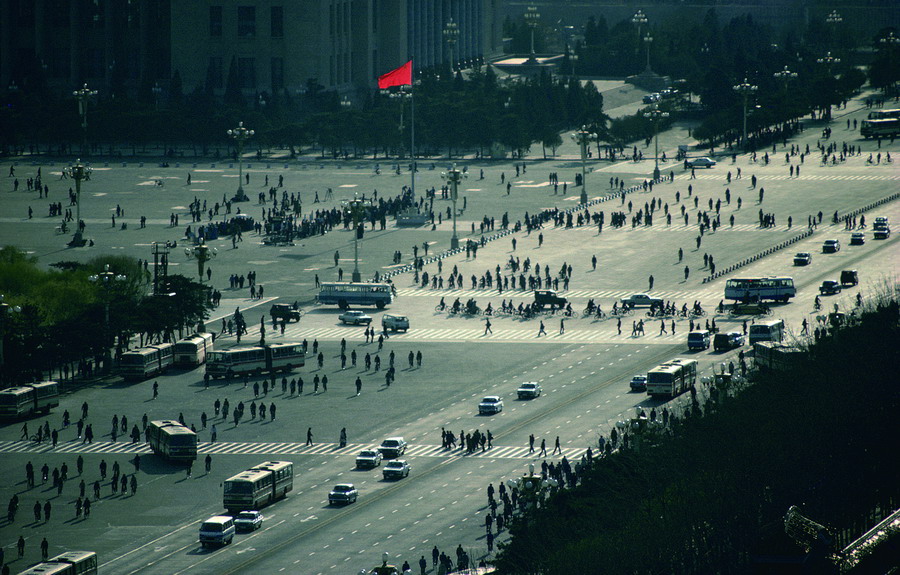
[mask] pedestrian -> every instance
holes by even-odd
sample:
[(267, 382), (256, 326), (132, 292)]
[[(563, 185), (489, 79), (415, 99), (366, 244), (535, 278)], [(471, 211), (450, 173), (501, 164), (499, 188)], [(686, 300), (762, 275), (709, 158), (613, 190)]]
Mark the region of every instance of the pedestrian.
[(529, 453), (533, 453), (535, 450), (534, 446), (535, 442), (535, 438), (533, 434), (532, 433), (529, 437)]
[(18, 558), (20, 559), (24, 556), (25, 546), (25, 539), (21, 534), (17, 542), (17, 550)]
[(565, 333), (565, 319), (561, 317), (560, 322), (559, 334), (562, 335)]
[(547, 455), (546, 450), (546, 439), (544, 438), (541, 443), (540, 450), (540, 454), (541, 456), (545, 456)]
[[(491, 325), (490, 319), (486, 319), (485, 328), (484, 334), (482, 335), (492, 334)], [(412, 352), (410, 352), (410, 366), (412, 366)]]
[(538, 335), (537, 337), (539, 337), (543, 334), (544, 335), (546, 335), (545, 326), (543, 321), (540, 322), (540, 323)]
[(46, 561), (48, 558), (49, 544), (45, 536), (40, 544), (42, 561)]
[(153, 400), (157, 399), (159, 394), (158, 389), (159, 389), (158, 382), (154, 381), (152, 388), (153, 392)]
[(189, 460), (187, 465), (186, 472), (186, 477), (189, 478), (192, 476), (192, 472), (193, 460)]
[(306, 446), (312, 446), (313, 444), (313, 435), (311, 429), (311, 427), (309, 427), (307, 433)]
[(617, 321), (617, 335), (621, 335), (622, 331), (621, 327), (622, 325), (622, 323), (621, 318), (618, 318)]
[(205, 460), (205, 471), (207, 475), (211, 472), (212, 458), (210, 454), (207, 454)]
[(553, 449), (553, 454), (557, 453), (557, 451), (562, 454), (560, 442), (560, 437), (556, 435), (554, 450)]

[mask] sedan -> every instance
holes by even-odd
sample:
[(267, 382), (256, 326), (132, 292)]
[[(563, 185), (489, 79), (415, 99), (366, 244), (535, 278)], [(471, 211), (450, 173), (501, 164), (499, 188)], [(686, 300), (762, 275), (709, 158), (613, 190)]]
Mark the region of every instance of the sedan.
[(861, 232), (855, 232), (851, 234), (850, 245), (865, 245), (865, 234)]
[(367, 449), (360, 452), (355, 461), (356, 467), (361, 469), (374, 468), (381, 464), (383, 457), (379, 451), (371, 449)]
[(630, 385), (631, 391), (645, 391), (647, 382), (647, 375), (636, 375), (631, 379)]
[(344, 504), (349, 504), (357, 501), (358, 496), (358, 492), (353, 484), (338, 484), (329, 492), (329, 504), (333, 505)]
[(261, 527), (264, 519), (263, 515), (258, 511), (243, 511), (234, 517), (234, 521), (235, 530), (239, 532), (248, 532), (253, 531)]
[(685, 166), (688, 168), (692, 168), (701, 167), (710, 168), (716, 165), (717, 163), (716, 161), (710, 158), (706, 157), (700, 157), (698, 158), (689, 159), (685, 161)]
[(384, 440), (378, 448), (379, 452), (386, 458), (393, 458), (402, 456), (406, 450), (407, 444), (403, 437), (392, 437)]
[(842, 287), (839, 281), (833, 280), (824, 280), (820, 286), (819, 290), (821, 295), (831, 295), (839, 293), (842, 291)]
[(519, 399), (531, 399), (539, 397), (542, 393), (542, 389), (539, 383), (535, 382), (524, 382), (517, 390), (517, 395)]
[(407, 477), (410, 471), (410, 465), (404, 460), (393, 460), (386, 464), (383, 470), (383, 477), (385, 480), (394, 479), (399, 479)]
[(800, 252), (795, 255), (793, 260), (794, 266), (803, 266), (811, 264), (811, 254), (807, 252)]
[(362, 325), (367, 325), (371, 324), (373, 318), (361, 311), (355, 310), (349, 310), (339, 315), (339, 319), (343, 324)]
[(822, 253), (835, 253), (840, 251), (840, 244), (839, 240), (835, 239), (829, 239), (824, 241), (822, 248)]
[(479, 414), (495, 414), (501, 412), (503, 409), (503, 400), (498, 396), (485, 396), (478, 405)]

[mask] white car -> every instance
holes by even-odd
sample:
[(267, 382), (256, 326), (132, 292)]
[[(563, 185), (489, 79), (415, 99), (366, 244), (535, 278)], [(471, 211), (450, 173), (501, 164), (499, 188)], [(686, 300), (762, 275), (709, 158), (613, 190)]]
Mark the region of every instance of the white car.
[(478, 405), (479, 414), (494, 414), (502, 412), (503, 408), (503, 400), (498, 396), (485, 396)]
[(355, 463), (356, 463), (356, 467), (361, 469), (378, 467), (382, 463), (383, 455), (379, 451), (372, 449), (368, 449), (360, 452), (356, 458)]
[(338, 484), (329, 492), (329, 504), (333, 505), (344, 504), (349, 504), (357, 501), (358, 496), (358, 492), (353, 484)]
[(371, 324), (373, 318), (359, 310), (348, 310), (338, 316), (340, 321), (345, 324), (360, 325), (367, 325)]
[(237, 532), (244, 532), (253, 531), (260, 528), (264, 520), (263, 515), (258, 511), (243, 511), (234, 516), (234, 525)]
[(699, 157), (685, 160), (685, 166), (688, 168), (693, 168), (702, 167), (709, 168), (714, 167), (717, 163), (716, 161), (710, 158), (706, 157)]
[(410, 465), (404, 460), (393, 460), (386, 464), (383, 470), (383, 477), (385, 480), (394, 479), (399, 479), (407, 477), (410, 471)]
[(517, 395), (519, 399), (531, 399), (539, 397), (542, 393), (542, 389), (539, 383), (535, 382), (523, 382), (517, 390)]

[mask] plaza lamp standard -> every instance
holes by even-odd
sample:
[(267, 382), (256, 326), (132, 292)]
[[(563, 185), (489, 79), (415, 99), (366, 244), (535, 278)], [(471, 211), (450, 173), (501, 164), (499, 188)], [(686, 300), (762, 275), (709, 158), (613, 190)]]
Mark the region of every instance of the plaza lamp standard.
[(557, 480), (552, 478), (543, 479), (540, 474), (535, 474), (534, 468), (534, 464), (530, 464), (528, 474), (509, 480), (506, 483), (510, 489), (517, 489), (519, 499), (525, 503), (525, 507), (529, 509), (540, 508), (546, 498), (559, 484)]
[(206, 264), (217, 256), (217, 252), (216, 248), (211, 248), (205, 244), (201, 243), (201, 244), (184, 249), (185, 255), (190, 259), (196, 259), (198, 266), (198, 270), (200, 281), (202, 284), (204, 280), (204, 273)]
[(458, 186), (461, 180), (468, 176), (457, 168), (455, 163), (451, 169), (446, 172), (442, 172), (441, 177), (450, 184), (451, 198), (453, 206), (452, 208), (453, 226), (453, 234), (451, 238), (451, 249), (459, 249), (459, 240), (457, 234), (457, 212)]
[(587, 147), (591, 141), (597, 138), (597, 135), (589, 131), (585, 125), (579, 130), (572, 134), (572, 139), (580, 146), (582, 165), (581, 189), (580, 202), (585, 205), (588, 200), (586, 181), (586, 167)]
[(648, 23), (648, 19), (644, 13), (639, 9), (634, 15), (632, 19), (632, 23), (637, 27), (637, 37), (640, 42), (641, 38), (641, 30), (643, 25)]
[(231, 137), (235, 140), (237, 148), (237, 157), (239, 165), (239, 184), (236, 195), (231, 199), (236, 202), (250, 201), (248, 197), (245, 193), (243, 187), (242, 158), (244, 142), (255, 134), (254, 130), (248, 129), (243, 126), (243, 122), (239, 122), (238, 128), (227, 130), (227, 135)]
[(82, 153), (84, 153), (87, 148), (87, 118), (88, 106), (90, 98), (97, 95), (99, 91), (89, 89), (86, 82), (81, 89), (73, 91), (73, 95), (77, 102), (78, 106), (79, 114), (81, 118), (81, 123), (83, 140), (82, 145)]
[(669, 113), (658, 110), (658, 104), (654, 104), (653, 108), (649, 111), (644, 113), (644, 117), (649, 119), (653, 122), (654, 128), (655, 152), (654, 154), (655, 164), (653, 175), (654, 181), (659, 181), (660, 177), (658, 144), (659, 124), (659, 120), (665, 118), (669, 118)]
[(360, 227), (360, 222), (368, 209), (371, 205), (370, 201), (359, 197), (355, 195), (353, 199), (342, 202), (344, 212), (349, 214), (352, 218), (354, 237), (354, 269), (352, 273), (352, 282), (361, 282), (361, 276), (358, 265), (358, 251), (359, 241), (362, 237), (364, 224)]
[(536, 57), (534, 43), (535, 30), (539, 24), (540, 16), (536, 6), (531, 5), (527, 7), (524, 17), (526, 24), (530, 29), (530, 55), (528, 61), (529, 65), (536, 63)]
[(743, 82), (732, 87), (734, 91), (743, 97), (743, 118), (742, 145), (746, 151), (748, 147), (747, 130), (747, 112), (748, 98), (758, 90), (758, 86), (750, 84), (745, 77), (744, 82)]
[[(458, 41), (460, 33), (458, 24), (451, 18), (442, 32), (444, 39), (448, 46), (449, 50), (450, 68), (452, 73), (454, 69), (454, 49)], [(532, 53), (533, 51), (533, 44), (532, 46)]]
[(4, 351), (4, 342), (7, 331), (7, 323), (11, 314), (21, 312), (21, 306), (11, 306), (5, 302), (3, 294), (0, 294), (0, 388), (5, 387), (6, 380), (5, 376), (6, 366)]
[(108, 372), (111, 366), (110, 346), (111, 348), (110, 333), (109, 307), (112, 295), (111, 292), (115, 283), (125, 281), (126, 277), (125, 275), (111, 273), (109, 264), (106, 264), (103, 272), (89, 276), (88, 280), (101, 286), (103, 294), (104, 312), (104, 330), (103, 341), (104, 363), (104, 370)]
[(75, 229), (72, 240), (67, 244), (71, 247), (80, 247), (84, 246), (86, 242), (83, 238), (83, 231), (84, 225), (80, 216), (81, 200), (80, 194), (83, 181), (90, 179), (90, 175), (92, 171), (91, 167), (83, 165), (79, 158), (75, 164), (63, 169), (64, 173), (70, 178), (75, 181), (76, 203), (76, 220)]

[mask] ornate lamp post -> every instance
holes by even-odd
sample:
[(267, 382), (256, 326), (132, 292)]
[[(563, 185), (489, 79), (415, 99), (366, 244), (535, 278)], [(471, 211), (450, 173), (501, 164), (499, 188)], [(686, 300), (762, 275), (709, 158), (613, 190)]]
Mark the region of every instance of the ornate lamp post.
[(80, 199), (81, 185), (82, 181), (89, 179), (92, 169), (88, 166), (83, 165), (79, 158), (74, 165), (63, 169), (67, 176), (75, 181), (76, 195), (76, 218), (75, 231), (72, 239), (68, 244), (73, 247), (81, 247), (86, 243), (83, 237), (83, 224), (80, 215), (81, 200)]
[(193, 247), (184, 249), (184, 253), (188, 258), (197, 260), (198, 270), (201, 284), (204, 280), (204, 273), (206, 264), (217, 256), (217, 248), (211, 248), (205, 244), (200, 244)]
[(747, 112), (748, 98), (758, 90), (758, 86), (750, 84), (745, 77), (744, 82), (737, 85), (733, 86), (733, 90), (743, 97), (743, 128), (742, 143), (746, 151), (748, 145), (747, 132)]
[(658, 104), (654, 104), (653, 108), (647, 112), (644, 113), (644, 117), (650, 119), (654, 125), (655, 147), (655, 165), (653, 175), (654, 182), (660, 180), (659, 157), (658, 146), (659, 120), (665, 118), (669, 117), (669, 113), (658, 110)]
[(591, 141), (597, 137), (597, 135), (589, 131), (585, 125), (579, 130), (571, 135), (573, 139), (580, 147), (582, 164), (582, 174), (581, 183), (582, 187), (580, 201), (582, 204), (586, 204), (588, 200), (586, 181), (586, 169), (587, 147)]
[(828, 14), (825, 20), (832, 28), (832, 38), (835, 48), (837, 45), (837, 33), (839, 25), (842, 23), (843, 19), (841, 14), (835, 10)]
[(109, 371), (111, 367), (111, 363), (110, 346), (111, 346), (109, 330), (110, 325), (109, 316), (109, 305), (111, 298), (110, 292), (115, 282), (120, 282), (125, 280), (126, 276), (120, 274), (118, 275), (111, 272), (109, 264), (106, 264), (102, 273), (89, 276), (88, 280), (102, 286), (104, 293), (104, 338), (103, 342), (104, 356), (104, 367), (105, 371)]
[(829, 76), (833, 75), (831, 69), (832, 65), (840, 63), (841, 59), (837, 57), (833, 57), (830, 51), (824, 57), (817, 59), (817, 63), (826, 65)]
[(531, 5), (527, 7), (524, 17), (526, 24), (530, 29), (530, 53), (529, 62), (532, 63), (536, 62), (534, 42), (534, 38), (535, 30), (538, 25), (540, 18), (540, 14), (537, 10), (536, 6)]
[(81, 116), (83, 137), (82, 151), (86, 150), (87, 142), (87, 119), (88, 103), (90, 98), (97, 95), (99, 91), (89, 89), (86, 82), (81, 89), (73, 91), (73, 95), (78, 104), (79, 115)]
[[(783, 70), (775, 73), (773, 75), (774, 78), (783, 82), (785, 93), (785, 97), (790, 80), (798, 78), (798, 74), (789, 70), (788, 66), (785, 66)], [(787, 102), (789, 98), (785, 98), (785, 102)]]
[[(900, 43), (900, 37), (899, 39), (892, 30), (888, 35), (880, 39), (879, 42), (883, 48), (887, 51), (889, 69), (895, 69), (894, 67), (895, 53), (897, 48)], [(892, 80), (891, 85), (895, 84)]]
[(634, 15), (631, 22), (637, 26), (637, 36), (639, 40), (642, 38), (641, 34), (641, 30), (643, 25), (648, 23), (648, 19), (644, 13), (639, 9)]
[(458, 24), (451, 18), (445, 27), (442, 33), (445, 41), (449, 47), (450, 63), (451, 72), (454, 70), (454, 49), (458, 41), (460, 33)]
[(451, 190), (451, 198), (453, 205), (453, 234), (451, 240), (451, 249), (459, 249), (459, 240), (457, 234), (457, 212), (458, 186), (462, 179), (466, 178), (467, 174), (457, 169), (455, 164), (446, 172), (442, 172), (441, 177), (450, 184)]
[[(400, 119), (398, 129), (399, 130), (402, 142), (402, 136), (404, 128), (404, 102), (411, 97), (411, 93), (405, 90), (405, 86), (399, 86), (396, 91), (392, 91), (389, 89), (385, 89), (381, 90), (381, 93), (392, 99), (398, 99), (400, 102)], [(401, 144), (401, 155), (402, 153), (402, 143)]]
[(546, 496), (548, 494), (559, 485), (558, 481), (552, 478), (544, 479), (539, 474), (535, 474), (534, 469), (534, 465), (530, 464), (528, 473), (520, 477), (506, 481), (507, 486), (512, 489), (516, 488), (519, 494), (519, 499), (524, 501), (526, 506), (531, 509), (540, 507)]
[(648, 33), (644, 36), (643, 40), (646, 46), (646, 69), (648, 72), (651, 70), (650, 65), (650, 48), (653, 41), (653, 37)]
[(244, 142), (255, 134), (255, 131), (248, 129), (243, 126), (243, 122), (239, 122), (239, 126), (234, 129), (229, 129), (226, 133), (236, 141), (239, 167), (239, 185), (236, 194), (232, 199), (236, 202), (250, 201), (243, 189), (242, 156)]
[(157, 81), (152, 88), (152, 92), (154, 96), (155, 107), (158, 111), (159, 108), (159, 100), (162, 93), (162, 88)]
[(10, 313), (17, 313), (21, 312), (21, 306), (11, 306), (4, 301), (4, 296), (0, 293), (0, 385), (5, 384), (5, 378), (6, 368), (4, 350), (4, 342), (6, 334), (6, 326)]
[(358, 248), (361, 232), (359, 227), (361, 218), (367, 209), (371, 205), (368, 200), (359, 198), (356, 194), (353, 199), (343, 202), (345, 212), (349, 212), (353, 220), (354, 242), (354, 269), (352, 273), (352, 282), (361, 282), (361, 276), (358, 265)]

